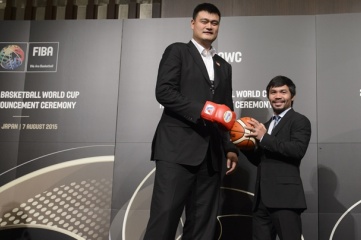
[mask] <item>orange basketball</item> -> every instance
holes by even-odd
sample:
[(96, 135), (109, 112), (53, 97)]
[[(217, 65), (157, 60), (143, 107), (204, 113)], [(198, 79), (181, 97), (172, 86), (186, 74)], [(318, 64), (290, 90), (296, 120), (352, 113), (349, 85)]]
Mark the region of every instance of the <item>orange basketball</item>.
[(248, 151), (253, 150), (256, 146), (256, 139), (252, 137), (245, 137), (244, 134), (246, 133), (250, 133), (250, 131), (249, 130), (244, 128), (246, 126), (250, 127), (250, 124), (246, 121), (251, 119), (249, 118), (251, 117), (242, 117), (235, 122), (231, 130), (230, 131), (231, 140), (240, 150), (244, 150)]

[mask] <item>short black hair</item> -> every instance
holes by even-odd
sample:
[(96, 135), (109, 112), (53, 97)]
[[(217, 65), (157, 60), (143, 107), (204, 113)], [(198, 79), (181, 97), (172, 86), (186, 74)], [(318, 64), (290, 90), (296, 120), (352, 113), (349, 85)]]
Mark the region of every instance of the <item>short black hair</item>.
[(296, 94), (296, 87), (292, 80), (287, 77), (280, 75), (279, 75), (271, 79), (271, 80), (267, 86), (266, 91), (267, 89), (267, 97), (269, 97), (269, 92), (271, 88), (285, 86), (283, 85), (287, 85), (291, 93), (291, 97), (294, 97)]
[(195, 20), (197, 16), (200, 11), (205, 11), (212, 14), (217, 14), (219, 17), (219, 21), (221, 18), (221, 14), (218, 8), (214, 5), (210, 3), (202, 3), (198, 5), (197, 5), (194, 10), (193, 13), (193, 20)]

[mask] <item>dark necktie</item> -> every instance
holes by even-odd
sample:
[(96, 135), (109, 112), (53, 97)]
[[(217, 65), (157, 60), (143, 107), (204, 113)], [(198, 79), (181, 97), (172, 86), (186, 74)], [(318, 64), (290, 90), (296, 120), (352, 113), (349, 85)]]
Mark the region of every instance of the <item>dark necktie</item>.
[(272, 117), (272, 118), (274, 122), (273, 126), (270, 133), (272, 133), (273, 130), (276, 126), (280, 120), (281, 118), (281, 116), (276, 115)]
[(273, 118), (275, 121), (275, 125), (273, 126), (276, 126), (280, 120), (281, 118), (281, 116), (275, 115), (277, 116), (273, 116)]

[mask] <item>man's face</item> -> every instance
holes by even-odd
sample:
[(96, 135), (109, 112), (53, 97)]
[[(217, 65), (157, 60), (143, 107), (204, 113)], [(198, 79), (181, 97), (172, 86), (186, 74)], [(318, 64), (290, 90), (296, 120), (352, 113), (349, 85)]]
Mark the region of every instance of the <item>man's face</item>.
[(196, 19), (192, 19), (191, 23), (191, 27), (193, 31), (193, 38), (200, 44), (207, 49), (211, 46), (212, 42), (217, 38), (220, 20), (218, 15), (209, 13), (206, 11), (200, 11), (197, 16)]
[(288, 86), (286, 85), (282, 85), (284, 86), (270, 88), (268, 98), (272, 106), (273, 110), (277, 115), (290, 107), (291, 107), (292, 102), (294, 99), (294, 97), (291, 97), (291, 93)]

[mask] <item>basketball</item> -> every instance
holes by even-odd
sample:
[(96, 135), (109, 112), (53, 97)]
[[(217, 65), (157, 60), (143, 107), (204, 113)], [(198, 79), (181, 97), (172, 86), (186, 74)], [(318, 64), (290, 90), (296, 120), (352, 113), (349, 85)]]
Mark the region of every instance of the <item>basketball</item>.
[(251, 125), (246, 121), (250, 120), (250, 117), (242, 117), (235, 122), (231, 130), (230, 131), (231, 141), (241, 150), (245, 150), (247, 151), (254, 150), (256, 146), (256, 139), (252, 137), (245, 137), (244, 134), (249, 133), (251, 132), (247, 129), (245, 129), (245, 126), (250, 127)]

